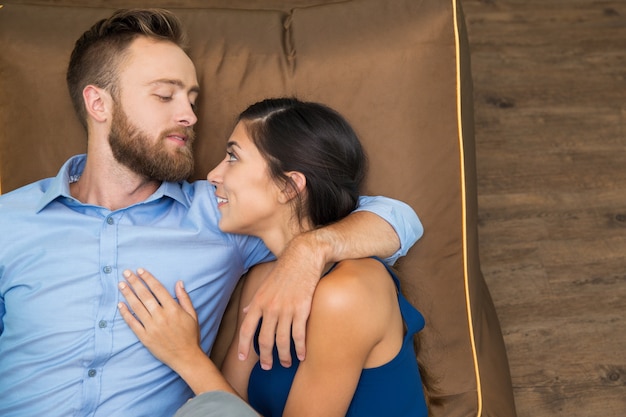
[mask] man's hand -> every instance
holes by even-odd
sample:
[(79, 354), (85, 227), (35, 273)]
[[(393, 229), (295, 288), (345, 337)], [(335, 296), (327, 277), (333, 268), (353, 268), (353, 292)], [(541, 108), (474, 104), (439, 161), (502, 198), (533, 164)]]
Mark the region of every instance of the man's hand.
[(305, 233), (293, 239), (277, 260), (274, 267), (254, 296), (252, 302), (243, 309), (246, 315), (240, 329), (240, 336), (238, 350), (240, 360), (247, 358), (259, 321), (263, 319), (259, 337), (260, 361), (262, 369), (271, 369), (273, 362), (273, 347), (275, 342), (278, 349), (281, 364), (286, 367), (291, 366), (290, 345), (293, 337), (298, 358), (303, 361), (306, 353), (305, 343), (306, 325), (310, 313), (313, 295), (325, 265), (324, 245), (316, 239), (315, 233)]
[[(239, 359), (246, 360), (260, 319), (263, 318), (259, 339), (261, 365), (263, 369), (271, 369), (273, 360), (272, 352), (275, 341), (277, 347), (281, 364), (287, 367), (291, 365), (290, 342), (293, 337), (298, 358), (303, 361), (306, 353), (305, 338), (307, 320), (310, 313), (314, 291), (328, 263), (348, 259), (353, 259), (374, 256), (385, 258), (397, 251), (400, 246), (400, 240), (393, 227), (386, 220), (372, 212), (362, 211), (353, 213), (336, 223), (301, 234), (295, 237), (278, 257), (274, 268), (257, 291), (250, 304), (243, 309), (246, 315), (240, 329), (238, 351)], [(417, 216), (411, 211), (420, 226)]]

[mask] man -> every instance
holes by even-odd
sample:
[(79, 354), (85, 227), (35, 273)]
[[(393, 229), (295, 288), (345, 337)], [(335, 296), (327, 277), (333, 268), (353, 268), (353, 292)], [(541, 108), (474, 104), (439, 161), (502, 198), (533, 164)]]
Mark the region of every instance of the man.
[[(56, 177), (39, 181), (0, 197), (0, 416), (69, 415), (111, 416), (172, 415), (192, 395), (182, 379), (148, 353), (121, 318), (116, 307), (121, 298), (117, 288), (123, 270), (142, 266), (155, 274), (172, 293), (176, 279), (182, 278), (198, 312), (203, 349), (210, 351), (226, 304), (239, 277), (254, 265), (273, 258), (257, 238), (223, 234), (217, 229), (218, 213), (213, 187), (203, 180), (191, 184), (183, 180), (192, 173), (195, 114), (193, 109), (199, 90), (194, 65), (183, 50), (183, 35), (176, 17), (163, 10), (122, 10), (97, 23), (76, 42), (66, 77), (74, 106), (87, 131), (88, 153), (68, 160)], [(390, 256), (400, 247), (403, 254), (422, 233), (420, 222), (409, 207), (396, 201), (362, 200), (363, 209), (342, 222), (308, 234), (293, 242), (279, 261), (272, 276), (250, 304), (241, 332), (240, 357), (245, 358), (258, 321), (263, 316), (261, 341), (263, 366), (271, 367), (271, 348), (275, 340), (287, 365), (291, 332), (300, 355), (304, 358), (304, 330), (313, 292), (323, 266), (329, 261), (373, 255)], [(368, 237), (373, 234), (381, 237), (374, 242)]]

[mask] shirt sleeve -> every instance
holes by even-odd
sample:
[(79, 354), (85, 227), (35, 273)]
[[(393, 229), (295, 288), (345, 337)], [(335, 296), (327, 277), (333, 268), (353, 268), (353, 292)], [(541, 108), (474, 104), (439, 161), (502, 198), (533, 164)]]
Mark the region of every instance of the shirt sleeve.
[(398, 200), (380, 196), (361, 196), (359, 200), (359, 207), (354, 211), (368, 211), (373, 213), (384, 219), (393, 227), (399, 238), (400, 242), (400, 247), (396, 253), (384, 260), (389, 265), (393, 265), (399, 257), (405, 256), (408, 251), (422, 236), (424, 232), (423, 226), (414, 210), (407, 204)]
[(246, 272), (253, 266), (262, 263), (276, 260), (276, 258), (268, 249), (260, 238), (247, 235), (231, 235), (236, 241), (242, 255), (244, 266), (244, 272)]

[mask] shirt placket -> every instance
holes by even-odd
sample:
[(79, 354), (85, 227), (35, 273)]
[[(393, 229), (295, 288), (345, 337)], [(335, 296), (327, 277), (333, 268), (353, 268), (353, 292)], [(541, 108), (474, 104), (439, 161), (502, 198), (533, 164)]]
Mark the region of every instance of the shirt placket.
[(93, 415), (97, 407), (102, 389), (102, 381), (105, 371), (105, 365), (112, 355), (113, 343), (113, 325), (119, 298), (118, 285), (120, 274), (117, 263), (118, 256), (117, 252), (119, 224), (123, 212), (110, 212), (102, 212), (102, 222), (99, 239), (99, 273), (101, 290), (94, 316), (93, 330), (94, 334), (93, 341), (93, 360), (86, 364), (84, 371), (84, 395), (83, 412), (87, 415)]

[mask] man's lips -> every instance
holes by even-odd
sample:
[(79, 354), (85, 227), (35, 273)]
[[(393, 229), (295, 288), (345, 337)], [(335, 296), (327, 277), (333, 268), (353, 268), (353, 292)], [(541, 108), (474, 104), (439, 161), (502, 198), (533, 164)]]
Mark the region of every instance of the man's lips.
[(167, 138), (168, 139), (177, 143), (181, 145), (181, 146), (186, 144), (187, 140), (187, 136), (183, 135), (173, 134), (171, 134), (166, 136)]
[(179, 146), (183, 146), (187, 145), (190, 146), (193, 142), (195, 138), (195, 134), (192, 128), (180, 128), (178, 129), (171, 129), (164, 132), (163, 137), (173, 142)]

